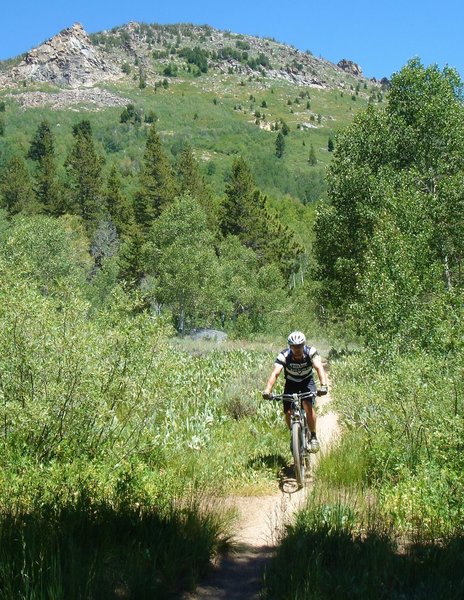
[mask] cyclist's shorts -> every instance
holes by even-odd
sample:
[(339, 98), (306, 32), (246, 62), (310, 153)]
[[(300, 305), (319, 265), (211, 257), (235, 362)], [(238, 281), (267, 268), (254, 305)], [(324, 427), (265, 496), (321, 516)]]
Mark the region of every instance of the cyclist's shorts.
[[(296, 393), (307, 392), (309, 391), (315, 393), (316, 395), (317, 389), (316, 385), (313, 379), (309, 379), (301, 382), (294, 382), (286, 380), (284, 388), (284, 394), (291, 394)], [(283, 400), (283, 409), (286, 413), (291, 407), (291, 401)], [(314, 398), (306, 400), (306, 402), (310, 402), (314, 407), (315, 401), (315, 396)]]

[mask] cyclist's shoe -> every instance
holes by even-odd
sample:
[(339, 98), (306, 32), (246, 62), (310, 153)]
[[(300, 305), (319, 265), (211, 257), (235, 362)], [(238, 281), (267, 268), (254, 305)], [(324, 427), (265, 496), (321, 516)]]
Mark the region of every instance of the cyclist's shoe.
[(316, 437), (312, 437), (310, 440), (309, 445), (309, 451), (312, 453), (316, 453), (319, 451), (320, 447), (319, 442)]

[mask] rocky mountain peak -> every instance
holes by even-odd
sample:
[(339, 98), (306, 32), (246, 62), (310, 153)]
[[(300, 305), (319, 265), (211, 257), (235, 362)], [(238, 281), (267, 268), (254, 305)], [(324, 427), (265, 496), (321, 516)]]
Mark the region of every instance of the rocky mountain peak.
[(344, 71), (352, 75), (357, 76), (362, 76), (362, 71), (361, 67), (357, 64), (350, 60), (345, 59), (341, 59), (336, 65)]
[(43, 82), (74, 88), (86, 85), (90, 86), (100, 81), (115, 78), (121, 73), (114, 65), (106, 60), (98, 49), (93, 46), (89, 37), (80, 23), (75, 23), (72, 27), (65, 29), (55, 36), (27, 53), (25, 57), (15, 68), (11, 70), (8, 77), (9, 81), (1, 82), (7, 85), (16, 83), (20, 81)]

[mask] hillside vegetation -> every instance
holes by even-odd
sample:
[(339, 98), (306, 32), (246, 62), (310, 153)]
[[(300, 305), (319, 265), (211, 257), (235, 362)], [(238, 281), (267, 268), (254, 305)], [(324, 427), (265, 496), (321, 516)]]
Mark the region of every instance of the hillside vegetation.
[(105, 295), (119, 282), (142, 294), (144, 306), (155, 314), (170, 314), (177, 330), (182, 333), (198, 327), (217, 327), (239, 336), (287, 330), (294, 303), (311, 303), (312, 229), (316, 204), (326, 196), (325, 171), (330, 161), (334, 135), (362, 106), (383, 101), (380, 85), (349, 74), (329, 63), (272, 41), (190, 26), (165, 27), (132, 24), (90, 37), (77, 24), (50, 40), (4, 71), (0, 118), (0, 202), (9, 215), (76, 216), (68, 222), (90, 251), (89, 278), (105, 280)]

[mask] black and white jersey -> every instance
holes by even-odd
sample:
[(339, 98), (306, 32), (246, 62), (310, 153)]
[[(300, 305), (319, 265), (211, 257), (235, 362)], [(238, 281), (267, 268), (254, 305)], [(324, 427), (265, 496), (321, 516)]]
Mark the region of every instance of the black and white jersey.
[(288, 348), (279, 353), (278, 357), (276, 359), (275, 364), (282, 365), (284, 368), (285, 379), (290, 382), (299, 383), (313, 378), (313, 359), (318, 353), (315, 347), (304, 346), (304, 350), (302, 359), (296, 360), (293, 355), (290, 348)]

